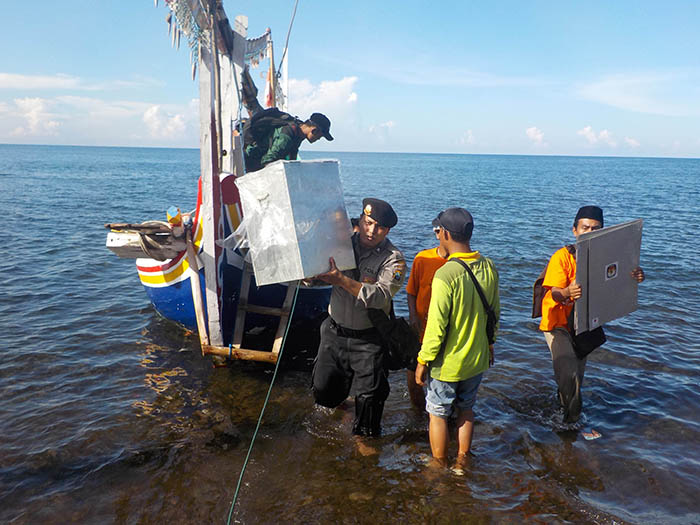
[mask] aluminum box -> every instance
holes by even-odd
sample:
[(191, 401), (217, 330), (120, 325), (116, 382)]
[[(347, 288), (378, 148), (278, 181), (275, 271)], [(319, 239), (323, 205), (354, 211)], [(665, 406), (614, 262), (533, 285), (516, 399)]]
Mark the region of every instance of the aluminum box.
[(632, 221), (583, 234), (578, 237), (576, 245), (577, 253), (576, 258), (577, 262), (576, 281), (582, 286), (582, 297), (575, 302), (575, 329), (577, 334), (594, 329), (608, 322), (626, 315), (638, 308), (638, 283), (631, 275), (632, 271), (639, 266), (643, 223), (642, 218)]
[(329, 268), (329, 257), (333, 257), (339, 270), (353, 269), (356, 265), (351, 240), (352, 228), (346, 211), (340, 179), (338, 160), (317, 160), (313, 161), (277, 161), (258, 171), (250, 173), (236, 180), (240, 194), (251, 259), (257, 284), (262, 285), (299, 280), (326, 272)]

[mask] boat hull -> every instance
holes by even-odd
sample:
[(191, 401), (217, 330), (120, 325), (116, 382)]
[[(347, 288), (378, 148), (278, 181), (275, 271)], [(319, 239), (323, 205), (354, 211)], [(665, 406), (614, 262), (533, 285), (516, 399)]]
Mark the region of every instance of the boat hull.
[[(192, 282), (193, 270), (184, 250), (172, 259), (164, 261), (142, 258), (135, 260), (139, 277), (154, 308), (161, 316), (193, 331), (198, 330), (192, 293)], [(236, 317), (242, 279), (243, 258), (238, 250), (223, 249), (219, 269), (221, 296), (221, 327), (224, 344), (228, 345), (231, 341)], [(303, 332), (307, 332), (309, 341), (315, 340), (316, 334), (308, 334), (308, 330), (314, 330), (325, 316), (330, 298), (331, 286), (310, 288), (300, 287), (291, 322), (292, 340), (304, 341)], [(222, 186), (224, 198), (223, 215), (225, 236), (230, 235), (241, 223), (240, 200), (233, 176), (223, 177)], [(281, 308), (288, 289), (288, 284), (275, 284), (258, 287), (253, 275), (247, 303), (261, 306)], [(248, 313), (245, 318), (244, 332), (259, 334), (276, 330), (279, 323), (279, 317)], [(200, 182), (192, 232), (194, 248), (199, 260), (202, 256), (202, 217), (200, 213), (202, 188)], [(207, 311), (206, 304), (206, 283), (204, 267), (200, 260), (197, 265), (205, 316)]]

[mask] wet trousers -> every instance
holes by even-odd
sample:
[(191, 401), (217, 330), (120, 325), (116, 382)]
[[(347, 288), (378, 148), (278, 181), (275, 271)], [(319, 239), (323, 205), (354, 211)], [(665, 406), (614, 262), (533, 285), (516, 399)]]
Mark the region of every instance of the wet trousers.
[(549, 347), (554, 371), (555, 379), (558, 386), (559, 399), (564, 411), (564, 423), (573, 423), (579, 419), (582, 407), (581, 388), (585, 371), (586, 359), (579, 359), (574, 352), (572, 339), (570, 333), (564, 328), (558, 327), (553, 330), (542, 332)]
[(329, 317), (321, 324), (319, 349), (314, 365), (312, 377), (312, 388), (315, 400), (320, 405), (333, 408), (341, 404), (351, 393), (355, 395), (355, 418), (353, 424), (353, 434), (367, 436), (379, 436), (381, 432), (381, 419), (385, 402), (389, 393), (389, 386), (384, 365), (384, 354), (379, 334), (373, 329), (350, 337), (339, 327), (333, 325)]

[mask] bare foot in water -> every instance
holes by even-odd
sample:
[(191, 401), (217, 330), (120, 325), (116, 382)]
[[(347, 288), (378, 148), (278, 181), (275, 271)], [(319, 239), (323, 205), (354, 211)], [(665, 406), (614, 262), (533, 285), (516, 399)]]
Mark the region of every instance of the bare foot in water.
[(368, 444), (363, 437), (357, 436), (355, 437), (358, 452), (363, 456), (377, 455), (379, 452), (376, 448)]
[(470, 464), (471, 455), (470, 453), (464, 454), (459, 453), (457, 457), (454, 465), (451, 470), (454, 473), (458, 475), (464, 475), (465, 471), (469, 468)]
[(428, 463), (428, 467), (430, 468), (437, 469), (443, 469), (447, 467), (447, 459), (445, 458), (441, 458), (431, 457), (431, 458)]

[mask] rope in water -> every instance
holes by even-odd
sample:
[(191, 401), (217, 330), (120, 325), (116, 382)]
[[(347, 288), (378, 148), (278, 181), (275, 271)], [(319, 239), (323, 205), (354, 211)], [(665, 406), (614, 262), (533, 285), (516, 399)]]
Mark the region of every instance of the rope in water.
[(236, 503), (241, 486), (243, 477), (254, 446), (255, 440), (262, 422), (263, 416), (269, 400), (272, 388), (275, 382), (285, 346), (287, 336), (293, 315), (297, 299), (300, 281), (297, 283), (291, 310), (285, 330), (281, 346), (272, 378), (254, 431), (248, 451), (241, 470), (226, 524), (230, 525), (234, 507)]

